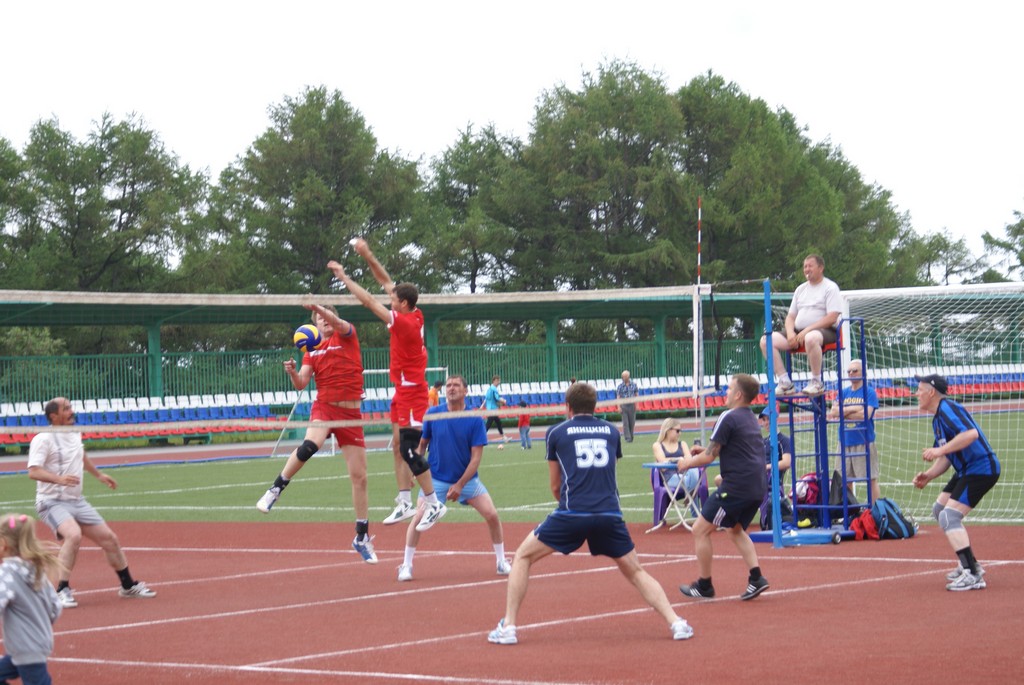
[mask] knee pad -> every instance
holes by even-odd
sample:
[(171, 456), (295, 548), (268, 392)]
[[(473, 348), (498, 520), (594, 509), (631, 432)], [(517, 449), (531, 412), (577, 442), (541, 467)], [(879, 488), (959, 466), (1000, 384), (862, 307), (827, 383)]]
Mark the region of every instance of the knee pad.
[(426, 459), (416, 452), (422, 433), (419, 429), (409, 428), (404, 428), (399, 430), (399, 447), (400, 453), (403, 459), (409, 467), (414, 476), (418, 476), (429, 470), (429, 465)]
[(963, 529), (962, 521), (964, 517), (963, 513), (951, 508), (945, 507), (938, 517), (938, 521), (944, 532), (948, 533), (958, 529)]
[(315, 442), (309, 440), (305, 440), (296, 450), (296, 456), (300, 462), (304, 463), (310, 459), (319, 449)]
[(933, 516), (938, 522), (941, 513), (945, 508), (945, 506), (937, 502), (933, 504), (932, 514)]

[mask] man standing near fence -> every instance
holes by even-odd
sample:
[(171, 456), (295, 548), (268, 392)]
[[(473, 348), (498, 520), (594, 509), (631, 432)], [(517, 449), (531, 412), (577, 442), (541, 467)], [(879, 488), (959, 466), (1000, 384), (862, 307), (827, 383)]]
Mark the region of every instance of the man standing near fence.
[[(622, 419), (622, 433), (624, 440), (628, 443), (633, 442), (636, 417), (636, 403), (625, 403), (620, 406), (620, 410)], [(624, 370), (621, 375), (622, 381), (616, 388), (616, 399), (623, 399), (634, 398), (638, 396), (639, 390), (638, 385), (631, 380), (629, 370)]]
[(985, 571), (975, 558), (963, 520), (999, 480), (1001, 465), (985, 435), (968, 411), (961, 405), (947, 397), (948, 385), (944, 377), (932, 374), (918, 377), (917, 401), (921, 410), (933, 414), (934, 445), (922, 452), (922, 460), (933, 463), (926, 471), (916, 474), (913, 480), (915, 487), (922, 489), (930, 482), (953, 467), (955, 472), (938, 497), (933, 507), (933, 514), (944, 532), (959, 561), (958, 566), (947, 574), (946, 590), (955, 591), (977, 590), (986, 588)]

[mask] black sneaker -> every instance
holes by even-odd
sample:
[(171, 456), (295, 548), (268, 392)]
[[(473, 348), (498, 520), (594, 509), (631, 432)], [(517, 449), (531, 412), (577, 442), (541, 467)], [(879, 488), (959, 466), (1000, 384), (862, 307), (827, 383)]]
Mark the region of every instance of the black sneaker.
[(713, 598), (715, 594), (713, 586), (711, 586), (706, 589), (702, 589), (697, 581), (693, 583), (688, 585), (681, 585), (679, 588), (680, 592), (685, 595), (696, 598)]
[(740, 595), (740, 599), (746, 601), (754, 598), (770, 587), (768, 580), (763, 576), (755, 581), (749, 581), (746, 590)]

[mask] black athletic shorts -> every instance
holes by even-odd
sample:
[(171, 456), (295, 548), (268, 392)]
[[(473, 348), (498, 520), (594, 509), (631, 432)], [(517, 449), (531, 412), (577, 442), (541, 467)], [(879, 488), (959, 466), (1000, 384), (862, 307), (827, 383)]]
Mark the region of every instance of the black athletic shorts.
[(943, 492), (950, 493), (950, 499), (957, 501), (973, 509), (979, 504), (985, 494), (994, 487), (1000, 475), (968, 475), (962, 476), (954, 475), (943, 489)]

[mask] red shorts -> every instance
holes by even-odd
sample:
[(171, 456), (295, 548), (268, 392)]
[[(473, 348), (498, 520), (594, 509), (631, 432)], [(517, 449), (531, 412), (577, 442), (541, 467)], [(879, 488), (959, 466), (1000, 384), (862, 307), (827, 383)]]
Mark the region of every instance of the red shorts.
[(405, 385), (397, 386), (395, 394), (391, 401), (390, 412), (392, 424), (397, 424), (400, 428), (422, 426), (422, 421), (429, 404), (428, 394), (429, 390), (428, 385), (424, 384), (409, 386)]
[[(358, 420), (362, 419), (361, 411), (357, 409), (338, 407), (325, 402), (315, 401), (312, 406), (310, 420), (329, 421), (337, 421)], [(349, 427), (335, 427), (329, 429), (328, 435), (334, 434), (339, 446), (352, 446), (365, 447), (364, 432), (362, 426), (353, 426)]]

